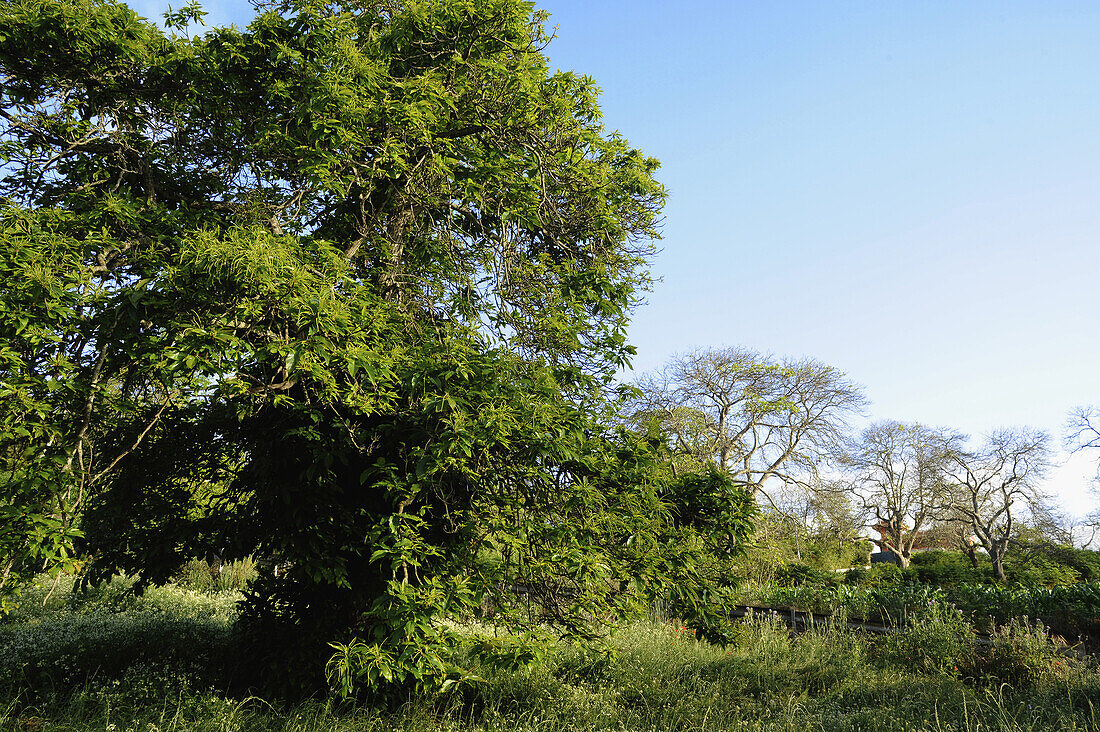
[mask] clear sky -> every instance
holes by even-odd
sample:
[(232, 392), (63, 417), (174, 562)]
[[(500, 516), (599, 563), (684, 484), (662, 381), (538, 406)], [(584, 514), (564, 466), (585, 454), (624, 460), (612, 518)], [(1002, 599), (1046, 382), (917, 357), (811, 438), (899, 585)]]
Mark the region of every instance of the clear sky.
[[(1076, 404), (1100, 404), (1100, 101), (1100, 4), (1092, 2), (839, 1), (757, 2), (540, 0), (559, 36), (545, 51), (553, 66), (592, 75), (602, 88), (605, 124), (663, 163), (660, 178), (670, 192), (655, 273), (661, 279), (631, 327), (639, 372), (659, 366), (673, 354), (701, 346), (743, 345), (780, 355), (809, 356), (839, 368), (868, 389), (870, 417), (926, 422), (978, 435), (1000, 426), (1031, 425), (1060, 438), (1065, 413)], [(1096, 462), (1079, 458), (1054, 473), (1048, 487), (1075, 513), (1096, 505), (1083, 489)], [(247, 22), (252, 10), (244, 0), (207, 0), (208, 23)], [(138, 0), (133, 7), (158, 19), (164, 0)]]
[[(1059, 436), (1066, 413), (1074, 404), (1100, 403), (1100, 48), (1100, 4), (1081, 2), (583, 2), (543, 0), (559, 35), (546, 51), (554, 65), (591, 74), (602, 87), (606, 123), (663, 163), (661, 178), (671, 191), (656, 274), (663, 278), (632, 326), (639, 371), (659, 366), (672, 354), (702, 345), (745, 345), (783, 355), (810, 356), (840, 368), (868, 388), (872, 417), (922, 421), (979, 435), (998, 426), (1029, 424)], [(1092, 464), (1078, 459), (1054, 474), (1049, 486), (1073, 512), (1095, 503), (1083, 492)]]

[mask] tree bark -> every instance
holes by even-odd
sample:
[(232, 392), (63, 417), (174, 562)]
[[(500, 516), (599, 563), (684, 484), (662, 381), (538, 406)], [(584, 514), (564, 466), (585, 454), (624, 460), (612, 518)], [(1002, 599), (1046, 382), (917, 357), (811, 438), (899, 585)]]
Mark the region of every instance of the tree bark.
[(996, 578), (1002, 581), (1006, 579), (1003, 563), (1003, 557), (995, 556), (991, 556), (992, 564)]

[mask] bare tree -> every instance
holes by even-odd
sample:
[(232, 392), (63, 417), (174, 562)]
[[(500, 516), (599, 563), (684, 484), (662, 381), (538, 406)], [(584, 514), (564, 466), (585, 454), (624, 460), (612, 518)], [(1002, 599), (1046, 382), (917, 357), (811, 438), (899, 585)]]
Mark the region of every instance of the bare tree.
[[(864, 534), (864, 517), (861, 505), (839, 481), (823, 481), (811, 486), (796, 486), (783, 492), (778, 502), (778, 512), (794, 519), (804, 532), (812, 550), (819, 551), (818, 560), (835, 551), (837, 559), (843, 559), (847, 565), (854, 560), (866, 565), (867, 544)], [(864, 560), (855, 560), (860, 554)], [(804, 561), (800, 554), (799, 561)]]
[(1021, 517), (1042, 509), (1045, 499), (1038, 486), (1050, 463), (1049, 438), (1045, 432), (1024, 428), (998, 430), (991, 433), (982, 447), (976, 451), (956, 450), (949, 455), (945, 473), (952, 486), (950, 509), (959, 521), (963, 522), (989, 556), (996, 576), (1002, 580), (1005, 576), (1003, 562), (1013, 535), (1016, 523)]
[[(1100, 409), (1091, 406), (1087, 407), (1079, 406), (1070, 411), (1066, 424), (1066, 445), (1073, 453), (1085, 450), (1095, 450), (1100, 451)], [(1100, 463), (1097, 470), (1100, 471)]]
[(869, 426), (849, 450), (844, 461), (853, 473), (851, 485), (854, 494), (874, 521), (872, 527), (882, 536), (877, 542), (883, 550), (893, 553), (899, 566), (908, 567), (918, 539), (942, 513), (948, 493), (944, 477), (947, 459), (961, 444), (961, 436), (948, 430), (931, 428), (921, 424), (884, 421)]
[(1029, 541), (1033, 543), (1072, 546), (1077, 542), (1074, 533), (1075, 526), (1070, 516), (1051, 501), (1049, 496), (1042, 496), (1040, 500), (1029, 506), (1029, 515), (1026, 525), (1021, 528), (1030, 536)]
[(817, 464), (842, 444), (849, 416), (859, 412), (866, 402), (861, 389), (838, 370), (813, 360), (776, 359), (748, 348), (700, 349), (674, 358), (663, 368), (638, 380), (640, 395), (634, 401), (629, 416), (634, 425), (655, 427), (665, 436), (675, 469), (698, 470), (709, 465), (727, 474), (754, 495), (769, 497), (764, 486), (771, 480), (784, 484), (804, 483)]
[[(1067, 417), (1064, 442), (1067, 449), (1072, 453), (1088, 451), (1094, 451), (1100, 459), (1100, 408), (1090, 406), (1085, 408), (1080, 406), (1073, 409)], [(1098, 458), (1095, 482), (1100, 488), (1100, 460)]]
[[(1096, 474), (1093, 479), (1093, 492), (1100, 498), (1100, 409), (1093, 406), (1086, 407), (1080, 406), (1073, 409), (1067, 417), (1065, 432), (1065, 446), (1072, 453), (1088, 451), (1098, 456)], [(1080, 526), (1089, 537), (1081, 542), (1086, 545), (1095, 540), (1100, 533), (1100, 507), (1084, 518)]]

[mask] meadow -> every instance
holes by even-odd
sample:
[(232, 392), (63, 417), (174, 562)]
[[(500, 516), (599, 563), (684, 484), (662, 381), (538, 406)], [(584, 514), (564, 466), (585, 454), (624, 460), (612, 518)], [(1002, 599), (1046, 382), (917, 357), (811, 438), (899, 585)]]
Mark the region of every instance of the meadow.
[(26, 593), (20, 607), (0, 623), (0, 729), (96, 732), (386, 730), (815, 730), (1100, 730), (1100, 668), (1094, 658), (1061, 649), (1048, 642), (1045, 625), (1016, 620), (1000, 626), (984, 644), (975, 644), (973, 623), (960, 609), (935, 600), (909, 610), (910, 632), (871, 636), (828, 622), (794, 637), (776, 615), (762, 614), (735, 624), (725, 647), (704, 642), (678, 623), (651, 617), (619, 630), (604, 643), (586, 649), (562, 643), (524, 669), (492, 669), (461, 648), (458, 659), (484, 679), (432, 697), (410, 698), (381, 708), (323, 699), (293, 704), (226, 692), (232, 687), (234, 606), (239, 590), (181, 578), (181, 582), (134, 595), (125, 578), (79, 592), (68, 577), (54, 584), (43, 579)]

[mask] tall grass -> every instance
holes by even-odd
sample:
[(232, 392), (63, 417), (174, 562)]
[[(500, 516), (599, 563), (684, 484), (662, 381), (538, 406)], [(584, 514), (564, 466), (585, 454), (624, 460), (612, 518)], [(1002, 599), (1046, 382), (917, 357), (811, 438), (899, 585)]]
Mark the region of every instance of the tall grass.
[(229, 616), (205, 603), (212, 597), (172, 587), (133, 606), (104, 596), (60, 603), (54, 613), (0, 625), (0, 669), (20, 667), (0, 684), (0, 729), (136, 732), (383, 730), (526, 730), (544, 732), (572, 730), (891, 730), (1100, 730), (1100, 671), (1094, 663), (1069, 659), (1057, 653), (1034, 624), (1015, 623), (1000, 629), (989, 649), (976, 649), (966, 641), (973, 632), (958, 613), (941, 607), (928, 610), (917, 633), (884, 638), (866, 636), (829, 622), (794, 637), (776, 615), (758, 615), (736, 626), (729, 647), (703, 643), (677, 624), (649, 622), (628, 626), (610, 638), (606, 649), (582, 649), (562, 644), (531, 668), (507, 672), (480, 665), (471, 648), (459, 649), (460, 659), (488, 680), (433, 697), (411, 699), (401, 708), (379, 711), (322, 700), (286, 708), (276, 700), (230, 697), (221, 690), (217, 667), (232, 653)]

